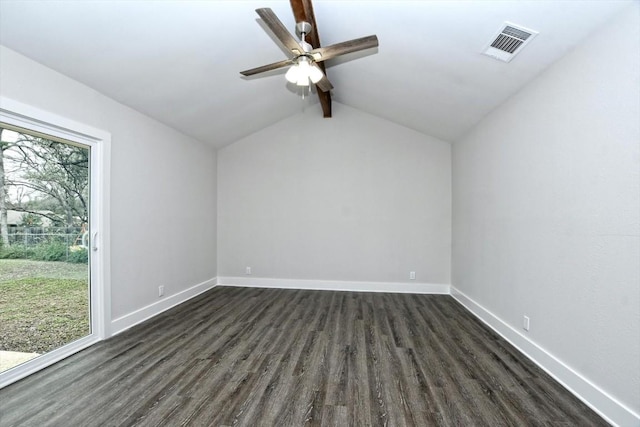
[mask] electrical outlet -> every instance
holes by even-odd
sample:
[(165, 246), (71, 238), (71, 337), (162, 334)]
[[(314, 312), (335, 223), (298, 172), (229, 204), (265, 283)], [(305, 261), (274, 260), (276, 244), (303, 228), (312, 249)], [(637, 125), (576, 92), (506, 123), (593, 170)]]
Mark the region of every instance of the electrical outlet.
[(164, 295), (164, 286), (159, 286), (158, 289), (158, 296), (161, 297)]
[(251, 267), (247, 266), (245, 270), (245, 274), (247, 275), (251, 275), (252, 274), (251, 269)]
[(523, 316), (523, 329), (527, 331), (529, 331), (530, 327), (530, 319), (527, 315)]
[(411, 280), (415, 280), (416, 278), (416, 273), (413, 271), (412, 270), (409, 274), (410, 281)]

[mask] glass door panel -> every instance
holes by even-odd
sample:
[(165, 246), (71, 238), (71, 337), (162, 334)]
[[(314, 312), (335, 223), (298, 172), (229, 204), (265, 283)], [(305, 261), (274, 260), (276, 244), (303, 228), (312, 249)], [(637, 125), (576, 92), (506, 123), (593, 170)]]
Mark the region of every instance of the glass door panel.
[(90, 171), (91, 147), (81, 144), (51, 137), (0, 123), (0, 374), (24, 363), (92, 334), (90, 267)]

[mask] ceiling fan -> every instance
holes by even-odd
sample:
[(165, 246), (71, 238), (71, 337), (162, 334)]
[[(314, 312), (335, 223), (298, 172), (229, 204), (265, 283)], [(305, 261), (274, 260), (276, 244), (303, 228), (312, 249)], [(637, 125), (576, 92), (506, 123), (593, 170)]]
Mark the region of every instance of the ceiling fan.
[(333, 87), (326, 74), (321, 62), (338, 56), (371, 48), (378, 46), (378, 38), (374, 35), (368, 36), (323, 47), (319, 47), (319, 42), (316, 37), (315, 48), (306, 41), (306, 36), (310, 34), (313, 29), (312, 24), (303, 20), (296, 24), (296, 31), (300, 36), (300, 43), (296, 40), (292, 34), (288, 32), (284, 25), (270, 8), (261, 8), (255, 10), (265, 24), (290, 53), (290, 58), (277, 62), (240, 72), (245, 76), (249, 76), (285, 67), (291, 66), (286, 75), (287, 80), (300, 86), (309, 86), (310, 82), (314, 84), (323, 92), (328, 93)]

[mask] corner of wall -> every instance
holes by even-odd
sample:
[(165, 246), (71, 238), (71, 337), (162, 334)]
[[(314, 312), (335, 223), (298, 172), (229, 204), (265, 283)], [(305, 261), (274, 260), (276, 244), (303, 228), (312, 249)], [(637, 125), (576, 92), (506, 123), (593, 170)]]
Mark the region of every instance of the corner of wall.
[(551, 353), (512, 327), (490, 311), (454, 287), (451, 287), (451, 296), (484, 323), (547, 373), (607, 421), (615, 425), (624, 426), (635, 426), (640, 425), (640, 415), (636, 413), (618, 400), (566, 364)]

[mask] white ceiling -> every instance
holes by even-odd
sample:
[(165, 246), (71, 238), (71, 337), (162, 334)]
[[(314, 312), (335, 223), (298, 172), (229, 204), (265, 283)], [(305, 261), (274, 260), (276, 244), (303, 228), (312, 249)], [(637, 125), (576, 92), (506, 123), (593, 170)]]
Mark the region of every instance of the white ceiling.
[[(284, 69), (260, 78), (242, 79), (239, 71), (284, 59), (284, 54), (257, 21), (256, 8), (270, 6), (293, 33), (294, 23), (289, 1), (42, 1), (0, 0), (0, 43), (79, 81), (131, 107), (200, 140), (221, 147), (299, 111), (305, 105), (284, 79)], [(334, 86), (333, 100), (451, 142), (455, 141), (540, 72), (629, 4), (631, 0), (495, 1), (313, 1), (322, 46), (376, 33), (380, 42), (379, 50), (353, 54), (344, 60), (328, 61), (328, 75)], [(511, 63), (503, 63), (480, 54), (504, 20), (541, 32)], [(306, 102), (318, 102), (315, 96)]]

